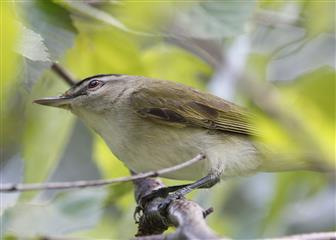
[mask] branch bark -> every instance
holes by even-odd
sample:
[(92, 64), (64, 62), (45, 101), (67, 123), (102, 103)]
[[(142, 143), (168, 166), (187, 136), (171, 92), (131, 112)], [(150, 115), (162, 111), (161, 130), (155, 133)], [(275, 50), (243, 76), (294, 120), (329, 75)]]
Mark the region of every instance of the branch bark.
[(76, 81), (72, 75), (65, 69), (60, 65), (54, 62), (51, 67), (54, 72), (63, 80), (70, 86), (73, 86), (76, 82)]
[[(147, 178), (134, 181), (135, 189), (135, 197), (138, 204), (138, 209), (140, 213), (140, 216), (137, 221), (138, 225), (138, 232), (136, 235), (136, 240), (160, 240), (167, 239), (171, 240), (184, 239), (220, 239), (207, 225), (204, 219), (213, 210), (205, 210), (196, 203), (183, 198), (177, 199), (170, 204), (165, 214), (159, 211), (159, 205), (165, 198), (158, 197), (154, 198), (143, 206), (139, 206), (141, 199), (148, 194), (155, 190), (165, 187), (165, 186), (159, 179)], [(167, 235), (161, 234), (172, 225), (177, 228), (175, 232)]]

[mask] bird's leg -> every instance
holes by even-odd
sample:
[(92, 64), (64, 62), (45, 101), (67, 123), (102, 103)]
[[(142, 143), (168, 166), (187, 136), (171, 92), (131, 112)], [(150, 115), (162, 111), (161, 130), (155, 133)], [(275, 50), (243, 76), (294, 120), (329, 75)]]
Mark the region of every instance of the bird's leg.
[[(220, 176), (212, 173), (190, 184), (188, 184), (172, 186), (167, 187), (156, 190), (149, 194), (143, 197), (140, 201), (141, 205), (145, 203), (151, 199), (155, 197), (162, 197), (166, 199), (160, 204), (160, 210), (161, 210), (165, 211), (169, 204), (174, 200), (180, 198), (185, 195), (196, 189), (203, 188), (210, 188), (220, 181)], [(172, 191), (173, 193), (169, 195)]]
[(161, 214), (165, 214), (167, 208), (171, 202), (182, 197), (187, 194), (196, 189), (203, 188), (210, 188), (220, 181), (220, 179), (219, 175), (212, 174), (208, 174), (208, 175), (200, 179), (195, 182), (182, 187), (166, 197), (163, 201), (159, 206), (159, 210)]
[(168, 197), (169, 193), (174, 192), (178, 190), (186, 187), (190, 185), (191, 184), (182, 184), (184, 185), (179, 185), (164, 187), (158, 189), (153, 191), (146, 195), (141, 198), (139, 206), (143, 206), (148, 202), (154, 198), (159, 197), (164, 198)]

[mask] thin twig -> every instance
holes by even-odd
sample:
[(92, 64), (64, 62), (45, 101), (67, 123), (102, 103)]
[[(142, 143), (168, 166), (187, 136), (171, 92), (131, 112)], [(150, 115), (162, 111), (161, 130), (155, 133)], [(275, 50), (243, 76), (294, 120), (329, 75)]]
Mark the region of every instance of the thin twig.
[(72, 86), (77, 82), (75, 80), (70, 73), (61, 66), (58, 64), (54, 62), (51, 67), (54, 72), (69, 85)]
[(101, 186), (118, 183), (132, 181), (149, 177), (155, 177), (159, 176), (185, 168), (202, 160), (205, 159), (204, 154), (199, 154), (192, 159), (177, 165), (159, 170), (136, 174), (136, 175), (117, 178), (111, 179), (104, 179), (87, 181), (81, 180), (82, 181), (62, 182), (39, 183), (27, 184), (13, 184), (15, 183), (1, 184), (0, 187), (0, 192), (5, 192), (28, 191), (36, 190), (55, 189), (64, 189), (75, 188), (94, 187)]

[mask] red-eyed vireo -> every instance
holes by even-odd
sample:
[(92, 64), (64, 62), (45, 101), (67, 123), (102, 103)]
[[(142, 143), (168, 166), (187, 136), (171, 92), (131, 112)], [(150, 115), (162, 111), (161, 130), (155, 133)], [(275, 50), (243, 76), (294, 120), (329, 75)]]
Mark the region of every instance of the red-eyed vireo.
[(164, 177), (183, 180), (196, 180), (203, 179), (197, 187), (211, 186), (221, 178), (240, 175), (244, 175), (260, 171), (277, 171), (303, 169), (311, 168), (302, 162), (292, 161), (281, 162), (280, 160), (265, 161), (264, 146), (253, 139), (256, 131), (249, 122), (250, 115), (248, 111), (234, 104), (217, 97), (174, 82), (151, 79), (145, 77), (114, 74), (106, 74), (87, 78), (77, 83), (61, 96), (41, 99), (34, 101), (39, 104), (67, 109), (71, 111), (92, 128), (104, 139), (114, 154), (130, 169), (135, 172), (143, 172), (160, 169), (176, 165), (193, 158), (200, 153), (204, 153), (206, 159), (188, 167), (165, 175)]

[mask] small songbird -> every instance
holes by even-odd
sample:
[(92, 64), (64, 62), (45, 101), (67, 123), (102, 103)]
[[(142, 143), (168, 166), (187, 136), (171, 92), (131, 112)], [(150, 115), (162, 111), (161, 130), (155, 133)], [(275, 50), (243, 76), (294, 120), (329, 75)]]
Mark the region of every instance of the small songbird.
[(168, 173), (163, 177), (182, 180), (197, 180), (192, 187), (210, 187), (223, 178), (249, 174), (260, 171), (278, 171), (304, 169), (311, 168), (303, 162), (276, 160), (268, 161), (265, 157), (266, 147), (253, 137), (259, 133), (250, 122), (252, 115), (243, 108), (217, 97), (174, 82), (151, 79), (146, 77), (115, 74), (105, 74), (90, 77), (78, 82), (61, 96), (34, 100), (39, 104), (67, 109), (75, 114), (102, 137), (115, 155), (131, 170), (135, 172), (144, 172), (152, 170), (157, 170), (179, 164), (191, 159), (201, 152), (205, 155), (204, 160), (177, 171)]

